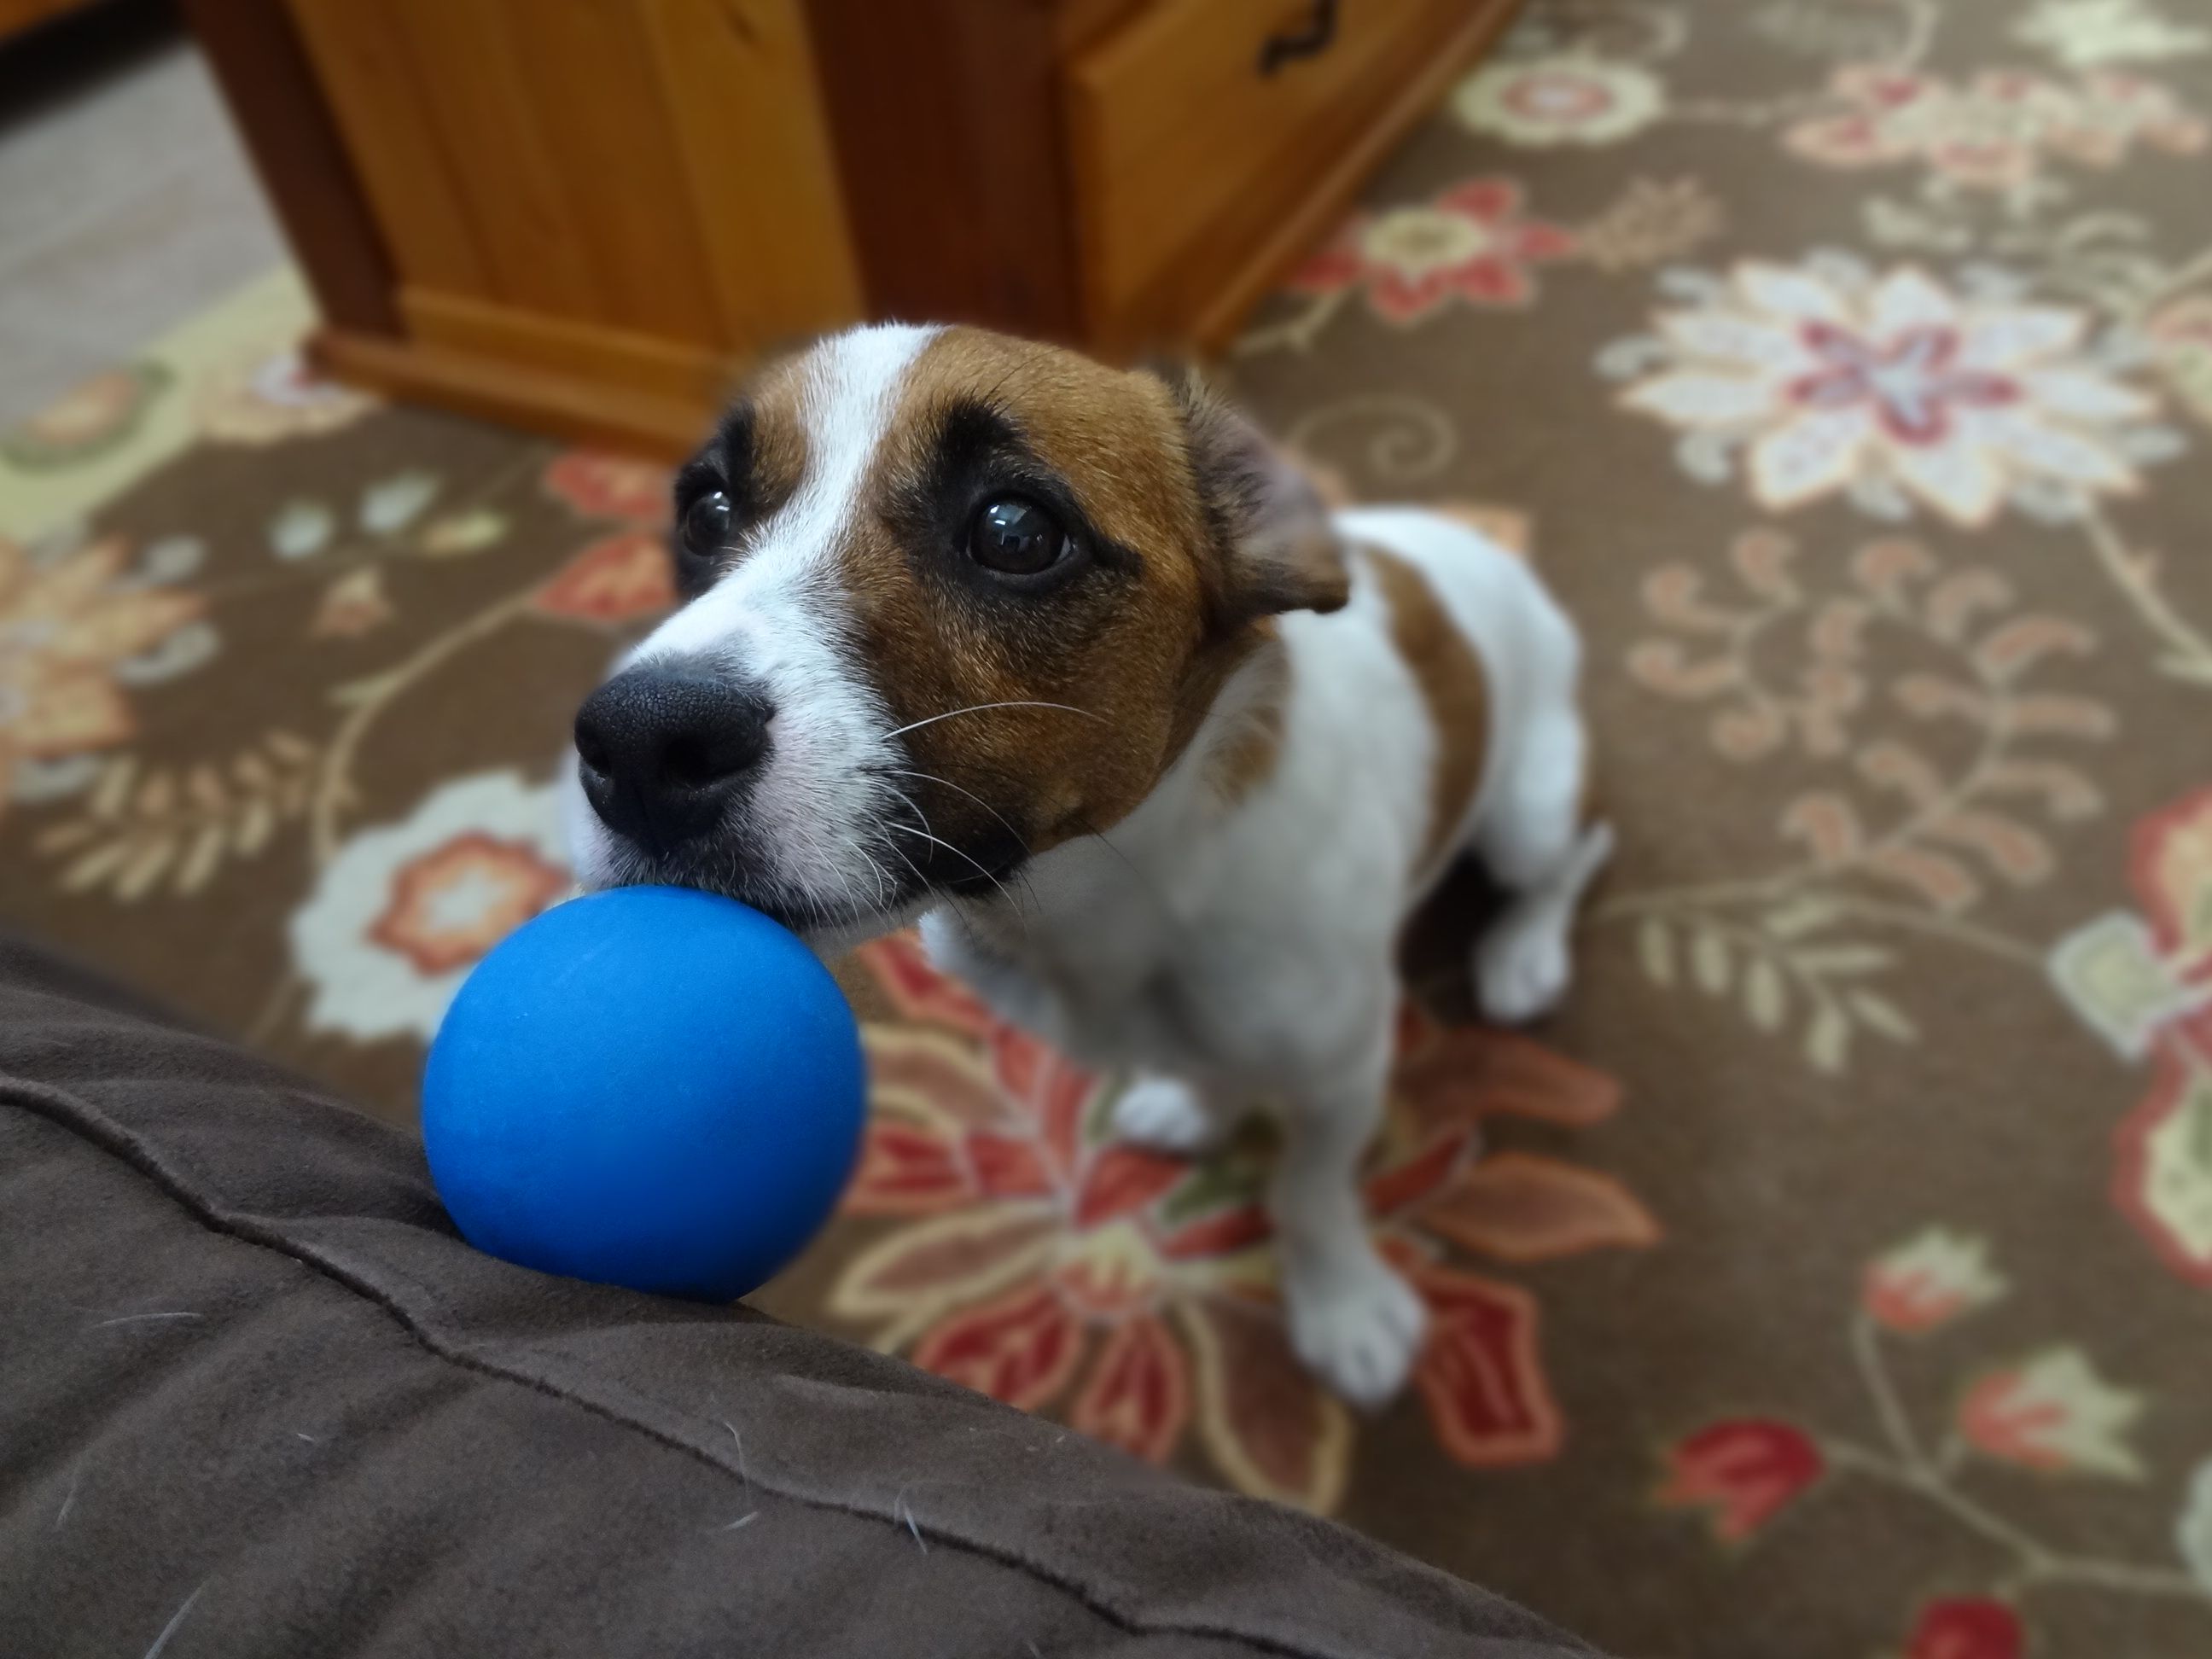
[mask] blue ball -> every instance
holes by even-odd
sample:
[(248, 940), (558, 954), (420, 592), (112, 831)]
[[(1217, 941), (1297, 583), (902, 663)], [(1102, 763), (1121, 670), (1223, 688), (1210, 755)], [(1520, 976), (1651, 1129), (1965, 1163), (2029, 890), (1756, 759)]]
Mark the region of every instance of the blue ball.
[(433, 1180), (463, 1236), (483, 1251), (545, 1272), (669, 1295), (728, 1301), (755, 1290), (794, 1255), (826, 1220), (854, 1164), (865, 1114), (865, 1071), (854, 1017), (830, 975), (798, 937), (744, 904), (687, 889), (629, 886), (582, 897), (543, 913), (500, 944), (462, 984), (428, 1054), (422, 1095), (421, 1121)]

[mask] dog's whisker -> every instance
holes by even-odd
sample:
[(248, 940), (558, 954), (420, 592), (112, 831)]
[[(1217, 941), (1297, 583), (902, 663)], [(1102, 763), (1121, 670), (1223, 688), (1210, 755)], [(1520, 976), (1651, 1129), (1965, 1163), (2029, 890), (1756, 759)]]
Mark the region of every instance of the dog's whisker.
[(912, 860), (898, 844), (886, 838), (884, 845), (898, 856), (913, 875), (919, 887), (925, 891), (928, 890), (929, 884), (927, 878)]
[[(895, 773), (943, 787), (963, 796), (981, 806), (1003, 827), (1023, 854), (1024, 862), (1015, 872), (1033, 904), (1042, 909), (1042, 902), (1026, 864), (1035, 855), (1025, 839), (1009, 820), (982, 797), (945, 778), (910, 769), (889, 769)], [(903, 800), (908, 799), (903, 793), (892, 789)]]
[[(1000, 885), (1002, 894), (1006, 890), (994, 874), (971, 856), (936, 836), (924, 811), (914, 799), (895, 786), (887, 783), (884, 786), (915, 815), (921, 827), (921, 831), (927, 838), (963, 857)], [(911, 828), (899, 823), (894, 819), (886, 819), (887, 827), (915, 833)], [(1020, 915), (1020, 908), (1009, 896), (1008, 902), (1017, 915)]]
[(1051, 709), (1072, 714), (1107, 724), (1103, 717), (1091, 711), (1058, 702), (1015, 700), (974, 705), (951, 710), (910, 723), (884, 734), (885, 740), (961, 715), (1000, 709), (1020, 708)]
[(933, 829), (921, 808), (912, 798), (895, 787), (886, 784), (885, 787), (914, 814), (924, 831), (934, 836)]
[(878, 909), (887, 912), (894, 907), (895, 888), (889, 873), (874, 857), (855, 841), (854, 849), (867, 863), (876, 880), (876, 903)]
[(961, 848), (925, 830), (894, 821), (888, 822), (889, 829), (920, 836), (964, 860), (991, 882), (1017, 916), (1022, 915), (1021, 908), (999, 876), (987, 866)]
[[(997, 875), (965, 852), (937, 836), (923, 810), (912, 798), (896, 787), (887, 783), (884, 786), (915, 815), (921, 824), (923, 833), (940, 845), (946, 846), (988, 877), (998, 885), (1002, 894), (1007, 893), (1006, 889)], [(920, 777), (957, 790), (957, 786), (951, 785), (946, 781), (925, 773), (908, 772), (904, 769), (895, 769), (908, 775)], [(1011, 824), (1006, 823), (1006, 820), (1001, 816), (1000, 819), (1021, 848), (1025, 860), (1030, 854), (1030, 849), (1018, 835), (1013, 831)], [(1021, 874), (1021, 878), (1033, 902), (1037, 901), (1034, 885), (1024, 871)], [(1020, 906), (1007, 894), (1008, 902), (1017, 917), (1022, 916)], [(995, 817), (1000, 817), (977, 796), (969, 798), (975, 799)], [(896, 820), (890, 820), (890, 827), (905, 829), (908, 827), (896, 823)], [(961, 793), (969, 793), (962, 789)], [(1027, 927), (1024, 921), (1024, 932)]]
[[(890, 769), (897, 774), (938, 785), (960, 794), (981, 806), (1006, 830), (1025, 857), (1032, 855), (1027, 842), (1010, 821), (981, 796), (946, 779), (925, 772), (907, 769)], [(901, 793), (901, 799), (908, 799)]]
[[(877, 908), (887, 911), (892, 907), (896, 890), (886, 871), (857, 839), (848, 836), (840, 836), (842, 842), (866, 862), (877, 878)], [(853, 884), (848, 881), (848, 891)]]
[(994, 883), (1010, 906), (1018, 911), (1012, 895), (994, 872), (960, 848), (922, 829), (891, 820), (887, 822), (887, 828), (908, 835), (916, 836), (952, 854), (963, 860)]

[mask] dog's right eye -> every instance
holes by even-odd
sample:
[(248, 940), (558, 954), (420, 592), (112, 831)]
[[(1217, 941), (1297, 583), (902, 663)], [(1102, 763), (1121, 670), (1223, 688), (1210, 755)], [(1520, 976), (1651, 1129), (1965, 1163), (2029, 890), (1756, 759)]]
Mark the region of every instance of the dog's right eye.
[(1017, 577), (1036, 576), (1050, 569), (1073, 551), (1072, 539), (1056, 520), (1037, 504), (1020, 496), (1006, 496), (986, 502), (977, 512), (969, 533), (969, 553), (978, 563), (1000, 574)]
[(685, 512), (680, 537), (684, 550), (694, 559), (710, 559), (726, 546), (733, 515), (732, 505), (727, 492), (716, 489), (697, 497)]

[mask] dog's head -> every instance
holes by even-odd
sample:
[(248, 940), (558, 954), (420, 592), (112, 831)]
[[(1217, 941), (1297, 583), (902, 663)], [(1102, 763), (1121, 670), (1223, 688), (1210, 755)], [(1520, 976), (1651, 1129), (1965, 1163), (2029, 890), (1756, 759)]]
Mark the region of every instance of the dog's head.
[(893, 920), (935, 893), (989, 894), (1029, 857), (1117, 822), (1146, 797), (1193, 736), (1224, 678), (1283, 610), (1340, 606), (1347, 592), (1344, 560), (1313, 493), (1243, 420), (1193, 385), (1105, 368), (1070, 351), (969, 330), (882, 326), (834, 336), (766, 372), (677, 479), (675, 553), (684, 605), (630, 654), (578, 714), (573, 825), (580, 871), (587, 885), (664, 881), (726, 892), (802, 928), (844, 934)]

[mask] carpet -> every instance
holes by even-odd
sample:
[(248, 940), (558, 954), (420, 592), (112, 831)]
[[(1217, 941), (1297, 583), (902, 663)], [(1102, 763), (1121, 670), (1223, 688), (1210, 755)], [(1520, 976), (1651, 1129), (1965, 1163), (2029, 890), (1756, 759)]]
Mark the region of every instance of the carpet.
[[(1002, 1025), (896, 939), (843, 965), (866, 1023), (876, 1092), (864, 1166), (833, 1228), (761, 1300), (781, 1315), (867, 1341), (1194, 1476), (1331, 1513), (1642, 1659), (2172, 1659), (2212, 1652), (2212, 22), (2179, 0), (1549, 0), (1453, 93), (1224, 358), (1228, 385), (1343, 495), (1453, 504), (1526, 549), (1586, 628), (1603, 794), (1624, 845), (1580, 932), (1580, 982), (1565, 1012), (1528, 1033), (1468, 1024), (1453, 928), (1420, 927), (1392, 1113), (1368, 1176), (1377, 1234), (1427, 1298), (1435, 1332), (1407, 1398), (1367, 1419), (1318, 1394), (1289, 1359), (1270, 1291), (1255, 1144), (1194, 1167), (1114, 1145), (1104, 1127), (1114, 1090)], [(316, 386), (297, 370), (298, 290), (281, 276), (0, 441), (0, 908), (403, 1122), (423, 1044), (469, 963), (566, 883), (548, 779), (578, 695), (668, 601), (658, 471)]]

